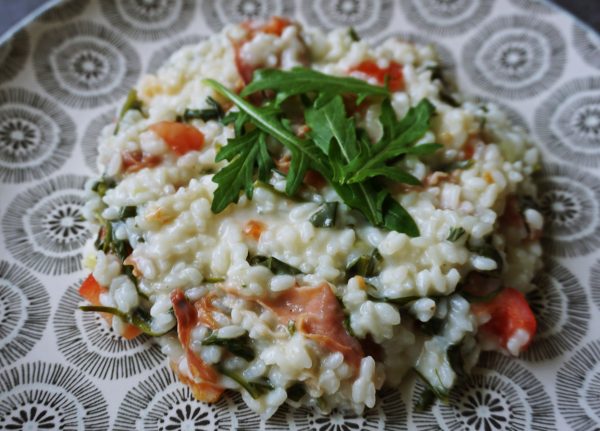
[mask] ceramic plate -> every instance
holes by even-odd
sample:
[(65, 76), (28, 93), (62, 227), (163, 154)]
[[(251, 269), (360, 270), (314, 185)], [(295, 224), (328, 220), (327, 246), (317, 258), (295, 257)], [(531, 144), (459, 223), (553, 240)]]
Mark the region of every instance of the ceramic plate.
[[(0, 50), (0, 429), (171, 430), (213, 429), (280, 430), (373, 430), (442, 429), (589, 430), (600, 426), (600, 76), (600, 37), (576, 23), (571, 16), (540, 1), (528, 0), (207, 0), (117, 1), (72, 0), (54, 7), (16, 33)], [(75, 312), (79, 299), (76, 289), (85, 274), (81, 267), (82, 247), (90, 233), (81, 216), (84, 183), (89, 175), (95, 175), (96, 139), (103, 125), (113, 120), (116, 107), (142, 74), (156, 69), (176, 48), (205, 38), (229, 22), (273, 15), (291, 16), (310, 26), (328, 28), (350, 26), (375, 43), (391, 35), (437, 46), (444, 62), (453, 70), (464, 92), (502, 105), (515, 121), (530, 130), (544, 153), (539, 200), (548, 228), (543, 239), (547, 268), (540, 276), (541, 290), (528, 295), (539, 318), (539, 333), (529, 351), (519, 360), (486, 354), (471, 378), (454, 392), (448, 405), (438, 405), (429, 413), (415, 413), (413, 408), (419, 389), (408, 383), (402, 393), (384, 392), (377, 406), (360, 417), (337, 413), (325, 418), (310, 410), (283, 408), (266, 423), (250, 411), (237, 396), (226, 395), (214, 406), (194, 401), (189, 390), (175, 379), (157, 348), (145, 337), (128, 342), (108, 330), (99, 316)]]

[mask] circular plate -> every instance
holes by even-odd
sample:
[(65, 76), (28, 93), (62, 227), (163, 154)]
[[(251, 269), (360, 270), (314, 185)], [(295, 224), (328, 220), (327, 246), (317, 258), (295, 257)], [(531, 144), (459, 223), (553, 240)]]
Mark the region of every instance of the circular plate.
[[(0, 428), (81, 429), (197, 429), (308, 430), (339, 431), (365, 429), (566, 429), (587, 430), (600, 427), (600, 69), (600, 37), (563, 12), (540, 0), (169, 0), (158, 1), (66, 0), (17, 32), (0, 49)], [(196, 402), (166, 367), (159, 349), (146, 339), (127, 341), (114, 334), (100, 319), (74, 312), (78, 302), (75, 287), (85, 275), (80, 260), (89, 231), (82, 221), (83, 183), (95, 173), (96, 141), (103, 125), (113, 120), (119, 102), (144, 71), (152, 71), (181, 45), (204, 39), (229, 23), (275, 14), (291, 16), (307, 25), (326, 29), (352, 25), (361, 36), (375, 42), (397, 34), (418, 42), (434, 43), (452, 68), (462, 91), (482, 100), (495, 100), (532, 133), (543, 154), (540, 200), (548, 225), (543, 241), (547, 263), (539, 281), (543, 290), (529, 295), (540, 322), (539, 335), (528, 353), (516, 361), (487, 354), (465, 384), (456, 390), (449, 405), (438, 405), (428, 414), (414, 412), (416, 396), (411, 386), (401, 393), (382, 392), (378, 405), (359, 417), (335, 412), (327, 418), (305, 409), (283, 408), (266, 422), (247, 409), (238, 395), (229, 395), (213, 406)]]

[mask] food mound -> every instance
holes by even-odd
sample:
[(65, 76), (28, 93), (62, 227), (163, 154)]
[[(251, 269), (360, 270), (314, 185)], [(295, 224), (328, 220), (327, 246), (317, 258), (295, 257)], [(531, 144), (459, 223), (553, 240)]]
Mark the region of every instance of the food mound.
[(537, 287), (531, 282), (541, 266), (540, 234), (544, 220), (535, 207), (536, 190), (531, 178), (538, 165), (538, 153), (522, 128), (516, 127), (492, 104), (463, 101), (447, 83), (433, 48), (391, 39), (372, 47), (347, 28), (323, 34), (282, 18), (231, 26), (201, 43), (178, 50), (155, 75), (147, 75), (130, 93), (115, 124), (105, 127), (99, 142), (99, 162), (103, 176), (87, 184), (86, 218), (98, 228), (97, 238), (89, 243), (83, 263), (92, 271), (79, 290), (88, 303), (81, 310), (101, 313), (116, 332), (127, 339), (142, 336), (156, 337), (175, 372), (200, 401), (216, 402), (226, 389), (239, 391), (250, 408), (268, 418), (284, 403), (314, 406), (325, 412), (337, 407), (361, 412), (376, 403), (376, 392), (384, 385), (397, 386), (414, 371), (427, 385), (423, 400), (446, 397), (459, 378), (476, 364), (481, 349), (517, 355), (529, 346), (536, 330), (536, 321), (524, 295)]

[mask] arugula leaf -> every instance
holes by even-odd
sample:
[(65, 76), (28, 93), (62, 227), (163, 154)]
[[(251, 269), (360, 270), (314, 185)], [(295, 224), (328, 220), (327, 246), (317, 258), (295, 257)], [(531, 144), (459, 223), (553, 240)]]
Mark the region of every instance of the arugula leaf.
[(138, 308), (129, 313), (125, 313), (118, 309), (113, 307), (101, 306), (80, 306), (79, 309), (85, 312), (98, 312), (111, 314), (120, 318), (125, 322), (134, 326), (141, 330), (143, 333), (152, 337), (158, 337), (166, 334), (172, 331), (175, 326), (163, 332), (155, 332), (151, 329), (152, 325), (152, 317), (146, 312), (140, 308)]
[(251, 361), (255, 358), (255, 354), (251, 340), (247, 333), (239, 337), (233, 338), (220, 338), (215, 334), (213, 333), (202, 341), (202, 345), (217, 345), (225, 348), (234, 355), (242, 358), (247, 361)]
[[(410, 149), (414, 143), (423, 137), (428, 130), (431, 118), (435, 111), (434, 106), (426, 99), (422, 99), (415, 107), (411, 107), (403, 119), (396, 123), (390, 118), (391, 114), (387, 111), (384, 126), (384, 137), (360, 158), (354, 159), (348, 168), (348, 174), (346, 181), (351, 183), (363, 181), (367, 178), (380, 175), (384, 173), (391, 174), (388, 163), (397, 157), (415, 151)], [(418, 154), (434, 152), (441, 147), (434, 144), (428, 144), (425, 148), (416, 150)], [(414, 182), (421, 183), (412, 176)]]
[[(297, 68), (291, 71), (271, 70), (257, 71), (253, 82), (247, 86), (242, 95), (269, 89), (278, 91), (276, 100), (280, 101), (298, 93), (309, 107), (306, 111), (305, 118), (311, 131), (308, 139), (299, 138), (291, 130), (288, 119), (282, 117), (283, 113), (270, 102), (261, 107), (257, 107), (214, 80), (204, 80), (208, 85), (232, 101), (241, 112), (229, 115), (222, 121), (234, 124), (238, 140), (245, 132), (246, 124), (251, 124), (286, 147), (291, 153), (291, 166), (287, 175), (286, 192), (290, 196), (298, 190), (308, 169), (315, 170), (328, 180), (337, 193), (348, 206), (361, 212), (371, 224), (415, 236), (419, 234), (418, 228), (408, 213), (372, 177), (383, 175), (412, 184), (418, 184), (417, 179), (407, 173), (397, 172), (387, 164), (400, 155), (412, 152), (416, 154), (427, 154), (440, 148), (434, 144), (411, 147), (428, 129), (433, 107), (427, 100), (421, 102), (400, 122), (396, 121), (390, 105), (385, 109), (384, 128), (386, 137), (374, 146), (370, 144), (363, 133), (356, 130), (354, 119), (347, 117), (343, 100), (339, 93), (352, 92), (359, 94), (359, 99), (368, 95), (387, 95), (387, 90), (350, 78), (341, 78), (306, 69)], [(252, 186), (250, 182), (255, 165), (256, 151), (250, 148), (229, 162), (236, 165), (216, 174), (213, 180), (219, 184), (216, 202), (212, 211), (223, 210), (230, 202), (237, 202), (240, 191), (245, 190), (247, 195), (251, 196)], [(225, 151), (229, 156), (241, 152), (234, 139), (232, 148)], [(316, 94), (315, 100), (308, 97), (307, 93)]]
[(404, 233), (412, 237), (415, 237), (419, 235), (419, 229), (416, 223), (405, 208), (400, 205), (395, 199), (388, 195), (384, 202), (384, 219), (383, 226), (389, 230), (392, 230)]
[(297, 275), (302, 273), (299, 269), (284, 262), (274, 257), (270, 256), (254, 255), (256, 256), (249, 257), (248, 260), (249, 264), (253, 266), (258, 265), (264, 266), (268, 268), (272, 272), (277, 275)]
[(332, 76), (310, 69), (297, 67), (287, 71), (276, 69), (261, 69), (254, 72), (252, 82), (242, 90), (241, 96), (244, 97), (259, 91), (270, 90), (278, 92), (276, 100), (279, 104), (291, 96), (300, 94), (316, 92), (327, 95), (318, 102), (317, 106), (325, 103), (332, 94), (355, 94), (359, 105), (367, 96), (389, 96), (389, 91), (384, 87), (371, 85), (365, 81), (356, 78)]
[(317, 227), (326, 228), (330, 228), (334, 226), (336, 221), (336, 215), (338, 206), (338, 202), (332, 201), (334, 202), (326, 202), (321, 205), (311, 216), (309, 220), (313, 226)]
[[(318, 149), (311, 141), (303, 140), (294, 135), (291, 131), (284, 126), (274, 113), (272, 108), (268, 109), (256, 107), (215, 80), (207, 79), (204, 82), (223, 95), (229, 98), (243, 112), (245, 117), (252, 120), (255, 125), (264, 132), (274, 138), (291, 151), (292, 155), (292, 165), (289, 171), (298, 174), (306, 173), (299, 167), (306, 166), (309, 164), (327, 178), (331, 177), (329, 168), (327, 162)], [(297, 181), (292, 175), (288, 174), (288, 181), (292, 182)], [(294, 167), (294, 158), (299, 159)]]
[[(214, 175), (213, 181), (219, 185), (214, 194), (211, 210), (215, 213), (221, 212), (231, 203), (237, 203), (242, 189), (248, 198), (252, 199), (255, 177), (263, 181), (268, 180), (268, 175), (273, 165), (272, 160), (268, 152), (264, 134), (260, 130), (256, 129), (250, 133), (228, 140), (228, 144), (221, 149), (217, 155), (216, 161), (227, 160), (231, 162)], [(255, 175), (255, 168), (258, 168), (258, 175)]]
[(358, 149), (356, 145), (356, 134), (354, 118), (347, 118), (344, 103), (342, 97), (338, 95), (334, 97), (326, 104), (319, 108), (314, 107), (306, 109), (305, 114), (306, 125), (310, 127), (310, 135), (318, 146), (326, 155), (330, 155), (330, 146), (332, 139), (335, 139), (335, 144), (338, 145), (346, 160), (353, 160), (358, 154)]

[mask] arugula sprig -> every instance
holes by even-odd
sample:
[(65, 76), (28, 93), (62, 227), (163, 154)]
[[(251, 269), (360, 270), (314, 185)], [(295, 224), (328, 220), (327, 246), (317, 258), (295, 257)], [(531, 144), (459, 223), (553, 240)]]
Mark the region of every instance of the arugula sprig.
[[(418, 179), (394, 165), (404, 154), (424, 155), (432, 153), (441, 147), (436, 144), (414, 145), (427, 132), (434, 107), (424, 99), (399, 122), (389, 100), (389, 92), (385, 87), (375, 86), (354, 78), (330, 76), (310, 69), (296, 68), (290, 71), (274, 70), (257, 70), (253, 80), (239, 96), (216, 81), (209, 79), (204, 82), (237, 105), (239, 112), (226, 116), (224, 123), (233, 122), (236, 135), (218, 154), (217, 161), (226, 159), (231, 162), (214, 176), (214, 180), (219, 186), (216, 191), (212, 209), (215, 213), (222, 211), (229, 203), (237, 202), (242, 191), (251, 199), (255, 179), (265, 181), (270, 167), (267, 138), (282, 144), (291, 154), (291, 163), (286, 182), (286, 194), (293, 195), (299, 188), (308, 169), (316, 170), (329, 182), (346, 205), (361, 212), (371, 224), (415, 236), (419, 235), (418, 227), (410, 215), (379, 180), (383, 178), (412, 185), (420, 185)], [(347, 115), (343, 95), (355, 95), (357, 105), (369, 96), (382, 99), (382, 113), (380, 119), (384, 132), (382, 138), (372, 145), (365, 132), (357, 129), (353, 118)], [(306, 123), (311, 131), (306, 139), (293, 134), (281, 104), (292, 96), (299, 96), (307, 107), (304, 113)], [(275, 98), (259, 108), (246, 100), (245, 96), (267, 90), (275, 92)]]

